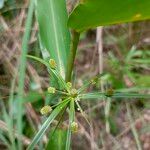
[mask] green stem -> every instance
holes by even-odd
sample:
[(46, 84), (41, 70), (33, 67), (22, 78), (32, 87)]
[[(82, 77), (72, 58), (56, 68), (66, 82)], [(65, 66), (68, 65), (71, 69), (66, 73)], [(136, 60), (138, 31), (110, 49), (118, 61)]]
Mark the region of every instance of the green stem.
[(70, 49), (70, 52), (68, 64), (66, 74), (66, 82), (70, 82), (71, 80), (71, 76), (74, 64), (74, 62), (76, 54), (77, 48), (79, 41), (80, 33), (79, 33), (75, 31), (73, 31), (72, 36), (72, 41)]

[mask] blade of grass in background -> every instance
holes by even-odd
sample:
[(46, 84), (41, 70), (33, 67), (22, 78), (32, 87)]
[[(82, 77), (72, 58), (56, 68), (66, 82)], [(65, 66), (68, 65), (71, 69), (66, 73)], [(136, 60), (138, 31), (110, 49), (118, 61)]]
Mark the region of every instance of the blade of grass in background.
[[(19, 135), (23, 134), (22, 133), (22, 128), (23, 128), (22, 124), (23, 108), (23, 103), (24, 87), (25, 74), (26, 66), (26, 57), (28, 49), (28, 44), (30, 36), (31, 27), (32, 25), (32, 21), (34, 9), (34, 0), (31, 0), (30, 3), (29, 7), (28, 14), (25, 27), (25, 31), (22, 42), (22, 51), (20, 59), (19, 73), (19, 77), (18, 94), (18, 106), (17, 111), (18, 109), (17, 122), (17, 130)], [(18, 140), (18, 149), (21, 150), (22, 148), (22, 144), (21, 140)]]
[(137, 143), (137, 148), (138, 150), (142, 150), (142, 148), (139, 138), (135, 125), (134, 125), (132, 116), (131, 111), (130, 105), (127, 103), (126, 104), (127, 113), (130, 123), (132, 132), (135, 139), (136, 145)]
[(9, 131), (8, 129), (9, 136), (11, 143), (11, 149), (14, 150), (16, 149), (16, 145), (15, 140), (14, 130), (13, 125), (14, 127), (14, 123), (13, 118), (14, 120), (13, 115), (13, 107), (14, 93), (15, 86), (17, 74), (17, 72), (15, 72), (14, 77), (12, 81), (10, 92), (9, 103), (9, 112), (8, 116), (9, 118), (8, 119), (10, 120), (10, 124), (8, 124), (8, 127)]
[(116, 0), (111, 1), (109, 0), (83, 0), (74, 10), (71, 15), (70, 15), (68, 24), (69, 26), (70, 27), (78, 31), (82, 31), (87, 29), (92, 28), (99, 26), (109, 25), (112, 24), (116, 24), (126, 22), (131, 22), (141, 20), (150, 19), (150, 8), (149, 10), (150, 5), (150, 1), (148, 0), (136, 1), (138, 0), (124, 0), (126, 1)]
[(67, 27), (67, 19), (68, 19), (66, 7), (66, 1), (64, 0), (48, 0), (40, 1), (42, 0), (37, 0), (37, 16), (39, 27), (40, 42), (41, 44), (43, 53), (44, 53), (46, 49), (47, 53), (49, 53), (50, 57), (51, 58), (55, 60), (56, 62), (61, 75), (64, 77), (65, 77), (65, 73), (67, 64), (69, 49), (70, 45), (70, 36), (69, 31)]

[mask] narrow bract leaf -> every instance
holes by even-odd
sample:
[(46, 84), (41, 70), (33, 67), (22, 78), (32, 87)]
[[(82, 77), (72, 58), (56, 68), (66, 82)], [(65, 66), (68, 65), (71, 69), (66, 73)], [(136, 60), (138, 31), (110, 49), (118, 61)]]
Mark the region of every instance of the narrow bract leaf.
[(94, 28), (94, 27), (120, 23), (137, 21), (140, 20), (150, 19), (150, 1), (148, 0), (123, 0), (125, 1), (119, 0), (83, 0), (74, 10), (71, 15), (70, 15), (68, 24), (69, 26), (70, 27), (78, 31), (82, 31), (90, 28)]
[(40, 42), (45, 51), (46, 49), (50, 55), (50, 58), (54, 59), (56, 62), (58, 66), (58, 68), (62, 76), (64, 77), (64, 73), (66, 68), (68, 57), (70, 41), (70, 36), (69, 31), (67, 27), (67, 18), (66, 4), (65, 0), (47, 0), (41, 1), (43, 0), (37, 0), (37, 16), (39, 27), (40, 38)]
[[(118, 92), (115, 93), (111, 96), (109, 96), (116, 99), (119, 98), (135, 98), (139, 99), (137, 98), (145, 99), (149, 99), (150, 98), (150, 94), (146, 94), (132, 93), (124, 93), (126, 92), (118, 93), (120, 92), (116, 93)], [(103, 100), (103, 98), (107, 98), (106, 93), (98, 92), (92, 92), (94, 93), (81, 94), (78, 96), (79, 98), (84, 99), (96, 99)]]
[(62, 87), (68, 91), (69, 90), (66, 83), (62, 77), (58, 72), (57, 70), (51, 68), (48, 62), (40, 58), (34, 56), (28, 55), (26, 56), (29, 58), (31, 58), (37, 61), (38, 61), (44, 65), (48, 68), (49, 74), (51, 72), (53, 76), (57, 79), (57, 81), (60, 85)]
[[(25, 30), (24, 35), (22, 41), (22, 46), (20, 60), (18, 74), (18, 87), (17, 94), (18, 98), (17, 105), (18, 105), (17, 110), (17, 130), (19, 135), (22, 135), (23, 123), (23, 119), (22, 121), (23, 115), (23, 102), (24, 88), (26, 72), (26, 55), (28, 51), (28, 43), (30, 40), (30, 35), (32, 27), (32, 22), (34, 11), (34, 0), (30, 0), (30, 4), (29, 6), (28, 13), (25, 26)], [(19, 138), (18, 143), (18, 149), (22, 149), (22, 142)]]
[(69, 117), (69, 125), (67, 133), (66, 146), (65, 150), (70, 150), (71, 138), (71, 125), (74, 120), (75, 112), (74, 104), (74, 100), (71, 100), (70, 104)]
[(28, 147), (27, 150), (33, 150), (35, 146), (40, 140), (44, 134), (46, 130), (47, 130), (49, 126), (55, 118), (64, 107), (65, 107), (69, 100), (67, 101), (65, 101), (55, 108), (54, 110), (43, 124), (39, 131), (38, 132), (33, 139), (31, 143)]
[(50, 136), (49, 141), (47, 145), (46, 150), (65, 150), (65, 143), (67, 134), (66, 130), (61, 129), (57, 128), (55, 132), (54, 131), (54, 135), (52, 131), (52, 135), (51, 133)]

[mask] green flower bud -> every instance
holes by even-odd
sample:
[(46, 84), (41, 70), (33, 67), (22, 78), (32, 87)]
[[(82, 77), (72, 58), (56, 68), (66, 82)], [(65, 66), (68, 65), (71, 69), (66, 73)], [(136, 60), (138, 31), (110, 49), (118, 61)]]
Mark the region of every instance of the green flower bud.
[(71, 95), (76, 95), (77, 94), (77, 90), (76, 89), (72, 89), (71, 91)]
[(47, 105), (43, 107), (40, 111), (42, 115), (48, 114), (48, 113), (52, 111), (52, 108), (48, 105)]
[(71, 131), (74, 133), (78, 131), (78, 123), (76, 122), (72, 122), (71, 125)]
[(56, 69), (57, 64), (56, 63), (54, 59), (50, 59), (49, 62), (50, 66), (52, 69)]
[(71, 89), (70, 93), (73, 98), (77, 97), (77, 90), (75, 89)]
[(56, 91), (57, 90), (53, 87), (49, 87), (48, 89), (48, 93), (54, 94)]
[(72, 83), (71, 82), (67, 82), (67, 85), (69, 89), (72, 88)]

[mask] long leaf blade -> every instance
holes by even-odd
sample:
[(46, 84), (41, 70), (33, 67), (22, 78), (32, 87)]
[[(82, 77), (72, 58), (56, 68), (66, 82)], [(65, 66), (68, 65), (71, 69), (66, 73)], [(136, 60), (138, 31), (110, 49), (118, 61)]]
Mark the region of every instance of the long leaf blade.
[[(18, 81), (19, 79), (18, 92), (18, 107), (17, 124), (18, 134), (22, 135), (22, 128), (23, 128), (22, 124), (23, 110), (22, 112), (23, 108), (23, 103), (22, 99), (23, 101), (24, 87), (25, 74), (26, 66), (26, 56), (28, 49), (28, 44), (30, 36), (31, 29), (33, 16), (34, 8), (34, 0), (31, 0), (30, 3), (29, 7), (28, 14), (25, 27), (25, 31), (22, 42), (22, 53), (20, 59), (19, 73), (19, 77)], [(18, 141), (18, 149), (22, 149), (22, 142), (20, 141)]]
[(138, 0), (127, 0), (123, 1), (119, 0), (112, 0), (114, 1), (108, 0), (82, 0), (82, 1), (74, 10), (69, 18), (69, 22), (68, 23), (69, 27), (70, 27), (78, 31), (82, 31), (87, 29), (92, 28), (99, 26), (109, 25), (112, 24), (116, 24), (126, 22), (131, 22), (141, 20), (150, 19), (150, 8), (149, 10), (150, 5), (150, 1), (148, 0), (136, 1)]
[(64, 103), (62, 103), (54, 109), (54, 110), (43, 124), (41, 128), (38, 132), (33, 139), (31, 143), (28, 147), (27, 150), (33, 150), (35, 146), (39, 141), (42, 137), (47, 129), (55, 118), (64, 107), (65, 107), (69, 100), (68, 101), (64, 101)]
[[(121, 93), (117, 92), (115, 93), (111, 96), (110, 97), (117, 99), (120, 98), (134, 98), (149, 99), (150, 98), (150, 94), (146, 94), (132, 93), (127, 93), (123, 92)], [(103, 98), (107, 98), (108, 96), (106, 96), (106, 93), (98, 92), (92, 92), (94, 93), (81, 94), (78, 96), (79, 98), (84, 99), (96, 99), (103, 100)]]
[(71, 124), (74, 120), (75, 111), (74, 104), (74, 100), (71, 100), (70, 104), (69, 117), (69, 127), (67, 133), (66, 146), (65, 150), (70, 150), (71, 140)]
[(69, 31), (67, 27), (67, 20), (68, 18), (66, 9), (66, 5), (65, 0), (48, 0), (40, 1), (42, 0), (37, 0), (37, 17), (39, 26), (39, 30), (40, 38), (43, 49), (46, 49), (50, 55), (50, 57), (54, 59), (58, 65), (58, 69), (59, 69), (61, 75), (64, 77), (66, 75), (64, 75), (67, 63), (69, 50), (70, 40), (70, 36)]

